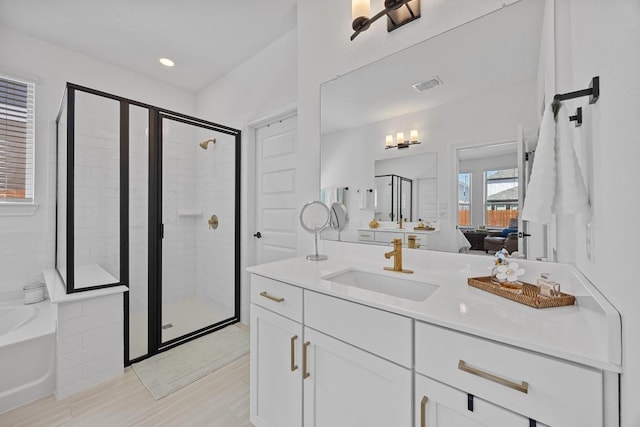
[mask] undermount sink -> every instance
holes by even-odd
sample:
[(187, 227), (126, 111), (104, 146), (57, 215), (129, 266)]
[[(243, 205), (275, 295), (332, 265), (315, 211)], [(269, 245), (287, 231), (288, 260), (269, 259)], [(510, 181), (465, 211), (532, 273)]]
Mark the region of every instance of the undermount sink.
[(410, 278), (407, 274), (399, 273), (375, 273), (354, 269), (349, 269), (343, 271), (326, 275), (322, 279), (329, 281), (398, 297), (415, 301), (424, 301), (434, 292), (438, 289), (438, 286)]

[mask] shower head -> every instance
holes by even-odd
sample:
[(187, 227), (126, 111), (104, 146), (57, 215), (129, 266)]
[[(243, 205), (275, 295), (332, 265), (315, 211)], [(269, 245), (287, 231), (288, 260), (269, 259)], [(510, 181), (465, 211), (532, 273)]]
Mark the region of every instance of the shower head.
[(216, 143), (216, 139), (208, 139), (210, 140), (206, 140), (199, 143), (199, 145), (202, 149), (206, 150), (208, 147), (209, 143), (213, 143), (214, 144)]

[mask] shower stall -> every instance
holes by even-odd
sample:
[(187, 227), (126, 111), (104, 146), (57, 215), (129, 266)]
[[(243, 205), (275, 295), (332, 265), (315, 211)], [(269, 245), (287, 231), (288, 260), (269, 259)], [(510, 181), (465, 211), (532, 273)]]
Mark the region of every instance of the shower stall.
[(413, 180), (394, 174), (376, 175), (375, 179), (374, 218), (386, 221), (397, 221), (402, 218), (408, 221), (413, 221)]
[(126, 285), (130, 290), (124, 294), (125, 365), (139, 360), (239, 321), (240, 313), (240, 131), (235, 129), (74, 84), (68, 83), (57, 120), (57, 193), (56, 268), (69, 293)]

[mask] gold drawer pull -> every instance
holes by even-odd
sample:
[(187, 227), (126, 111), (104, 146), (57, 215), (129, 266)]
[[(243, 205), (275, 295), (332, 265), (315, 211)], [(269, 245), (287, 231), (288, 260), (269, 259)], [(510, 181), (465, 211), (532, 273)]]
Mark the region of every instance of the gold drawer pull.
[(527, 394), (528, 392), (528, 383), (524, 381), (517, 383), (497, 376), (472, 367), (466, 364), (466, 362), (462, 360), (459, 360), (458, 369), (491, 381), (505, 386), (521, 392)]
[(423, 397), (420, 404), (420, 427), (425, 427), (426, 425), (426, 405), (428, 401), (428, 397), (427, 396), (423, 396)]
[(271, 300), (279, 303), (284, 301), (285, 299), (281, 297), (278, 297), (271, 295), (265, 291), (261, 292), (260, 291), (260, 296), (264, 297)]
[(291, 337), (290, 342), (290, 353), (291, 351), (290, 362), (291, 368), (290, 368), (292, 372), (298, 369), (298, 367), (295, 363), (295, 341), (298, 337), (299, 336), (295, 335)]
[(307, 354), (310, 343), (309, 341), (308, 341), (303, 344), (303, 350), (302, 371), (302, 375), (303, 379), (307, 379), (310, 375), (307, 369), (308, 369), (307, 362)]

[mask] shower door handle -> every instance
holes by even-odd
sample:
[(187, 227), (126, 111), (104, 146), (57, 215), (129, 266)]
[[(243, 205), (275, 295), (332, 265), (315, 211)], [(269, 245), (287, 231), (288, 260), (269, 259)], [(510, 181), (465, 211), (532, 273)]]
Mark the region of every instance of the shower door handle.
[(160, 224), (160, 238), (163, 239), (164, 239), (164, 224)]
[(258, 231), (257, 233), (253, 234), (253, 236), (259, 239), (262, 237), (261, 232)]

